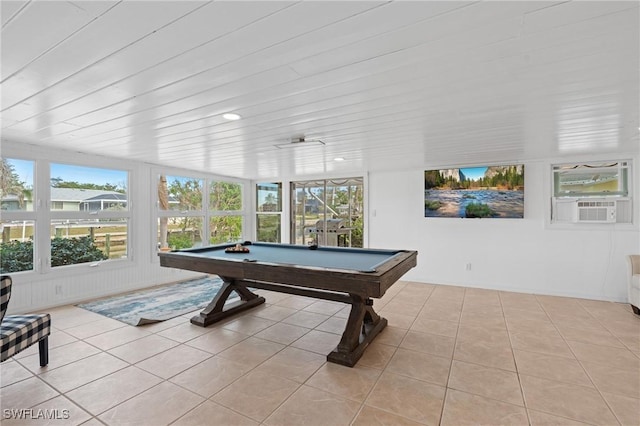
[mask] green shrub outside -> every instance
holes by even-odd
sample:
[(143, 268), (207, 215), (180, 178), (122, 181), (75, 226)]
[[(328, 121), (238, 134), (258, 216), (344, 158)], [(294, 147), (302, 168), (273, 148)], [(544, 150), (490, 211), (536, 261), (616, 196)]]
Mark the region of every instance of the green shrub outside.
[[(91, 238), (87, 236), (82, 237), (66, 238), (56, 237), (51, 240), (51, 267), (105, 260), (109, 257), (98, 249)], [(33, 241), (12, 241), (4, 243), (0, 243), (0, 273), (6, 273), (33, 270)]]

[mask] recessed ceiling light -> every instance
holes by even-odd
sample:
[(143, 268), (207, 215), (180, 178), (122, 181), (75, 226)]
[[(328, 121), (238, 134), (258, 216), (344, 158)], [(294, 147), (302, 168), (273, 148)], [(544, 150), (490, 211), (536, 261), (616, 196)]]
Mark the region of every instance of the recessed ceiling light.
[(234, 113), (225, 113), (224, 115), (223, 113), (223, 118), (227, 120), (233, 120), (231, 121), (238, 120), (242, 117), (238, 114)]
[(333, 159), (335, 160), (333, 161), (340, 162), (346, 160), (342, 157), (337, 157)]

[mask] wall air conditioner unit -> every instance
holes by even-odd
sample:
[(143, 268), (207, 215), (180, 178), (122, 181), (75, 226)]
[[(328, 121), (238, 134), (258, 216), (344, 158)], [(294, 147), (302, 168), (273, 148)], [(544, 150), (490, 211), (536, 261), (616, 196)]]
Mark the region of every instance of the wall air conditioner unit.
[(576, 214), (574, 217), (576, 222), (581, 223), (616, 223), (616, 201), (610, 200), (578, 200), (576, 203)]

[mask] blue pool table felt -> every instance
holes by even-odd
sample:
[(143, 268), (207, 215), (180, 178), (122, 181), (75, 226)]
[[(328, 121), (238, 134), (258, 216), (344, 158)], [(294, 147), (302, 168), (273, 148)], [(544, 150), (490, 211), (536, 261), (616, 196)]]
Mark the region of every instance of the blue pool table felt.
[(379, 250), (374, 251), (363, 249), (344, 249), (328, 247), (319, 247), (314, 250), (304, 246), (279, 246), (275, 244), (264, 245), (257, 243), (245, 246), (250, 249), (250, 253), (228, 253), (222, 248), (199, 250), (193, 254), (204, 257), (231, 260), (253, 261), (264, 263), (294, 265), (304, 267), (335, 269), (364, 272), (375, 272), (377, 267), (399, 252)]

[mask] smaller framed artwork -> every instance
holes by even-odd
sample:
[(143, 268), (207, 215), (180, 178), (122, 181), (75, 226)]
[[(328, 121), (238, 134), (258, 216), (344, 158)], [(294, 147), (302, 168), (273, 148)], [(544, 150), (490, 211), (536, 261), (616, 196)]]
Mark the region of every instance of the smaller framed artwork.
[(424, 173), (425, 190), (424, 195), (424, 211), (425, 217), (484, 218), (524, 218), (524, 164), (515, 164), (513, 165), (474, 167), (453, 169), (427, 170)]

